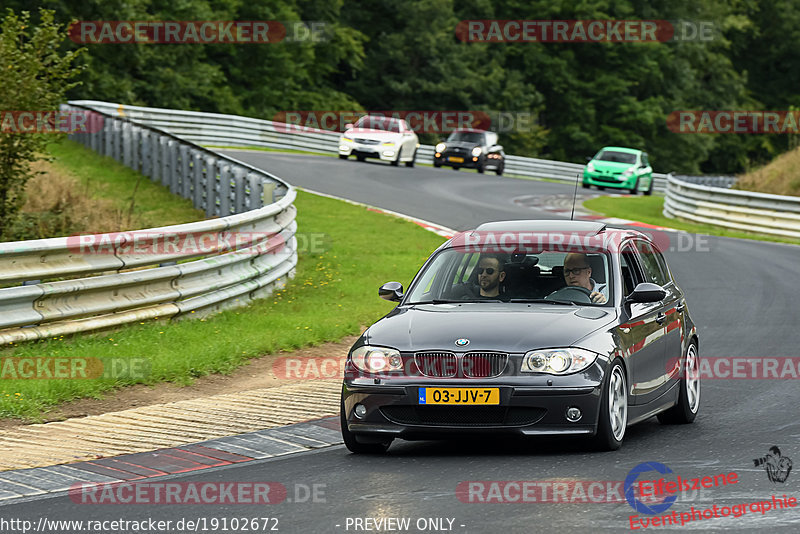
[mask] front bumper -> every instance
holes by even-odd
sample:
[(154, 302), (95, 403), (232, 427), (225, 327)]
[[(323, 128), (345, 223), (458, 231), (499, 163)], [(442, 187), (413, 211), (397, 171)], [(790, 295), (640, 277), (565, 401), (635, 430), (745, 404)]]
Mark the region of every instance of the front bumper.
[(593, 185), (611, 188), (626, 189), (632, 189), (635, 185), (637, 177), (636, 175), (632, 175), (629, 177), (623, 179), (620, 175), (614, 175), (595, 173), (590, 173), (584, 170), (583, 177), (583, 185)]
[(376, 158), (385, 161), (393, 161), (397, 159), (397, 152), (399, 149), (398, 145), (368, 144), (359, 143), (354, 141), (346, 141), (340, 140), (339, 147), (339, 154), (345, 156), (356, 156), (360, 155), (364, 157)]
[(472, 156), (471, 153), (457, 153), (445, 151), (438, 156), (434, 152), (434, 161), (436, 165), (466, 168), (476, 168), (480, 166), (485, 166), (486, 162), (486, 155), (482, 154), (479, 156)]
[[(343, 384), (342, 403), (349, 430), (356, 435), (368, 438), (431, 439), (465, 434), (502, 433), (527, 436), (536, 435), (595, 435), (598, 420), (603, 376), (602, 366), (595, 364), (584, 372), (562, 377), (549, 375), (487, 379), (467, 379), (381, 380), (379, 385), (371, 378), (346, 379)], [(490, 406), (418, 405), (418, 387), (495, 387), (500, 389), (500, 404)], [(578, 407), (583, 414), (575, 423), (566, 419), (566, 410), (571, 407)], [(353, 412), (357, 403), (366, 407), (366, 415), (358, 418)]]

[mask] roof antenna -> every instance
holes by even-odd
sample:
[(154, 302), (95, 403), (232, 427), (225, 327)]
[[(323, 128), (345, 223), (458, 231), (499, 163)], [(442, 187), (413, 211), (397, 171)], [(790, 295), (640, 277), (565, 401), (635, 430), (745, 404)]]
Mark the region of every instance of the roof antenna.
[(574, 219), (575, 203), (576, 205), (577, 194), (578, 182), (582, 175), (578, 174), (576, 176), (575, 188), (574, 192), (572, 210), (570, 220), (573, 221)]

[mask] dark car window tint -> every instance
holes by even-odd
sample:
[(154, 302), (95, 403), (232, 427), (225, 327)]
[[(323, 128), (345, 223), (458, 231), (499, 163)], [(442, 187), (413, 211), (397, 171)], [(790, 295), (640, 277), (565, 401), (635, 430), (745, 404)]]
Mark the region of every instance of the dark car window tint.
[(461, 141), (470, 143), (483, 144), (484, 140), (484, 134), (477, 132), (452, 132), (447, 140), (450, 141)]
[(636, 246), (643, 265), (647, 281), (662, 286), (668, 282), (668, 277), (663, 271), (655, 252), (649, 243), (641, 241), (637, 241)]
[(634, 164), (637, 158), (636, 154), (630, 153), (607, 150), (603, 150), (595, 156), (595, 160), (612, 162)]
[(633, 249), (630, 245), (624, 247), (620, 256), (622, 275), (624, 286), (624, 294), (625, 296), (629, 295), (638, 284), (645, 281), (642, 274)]

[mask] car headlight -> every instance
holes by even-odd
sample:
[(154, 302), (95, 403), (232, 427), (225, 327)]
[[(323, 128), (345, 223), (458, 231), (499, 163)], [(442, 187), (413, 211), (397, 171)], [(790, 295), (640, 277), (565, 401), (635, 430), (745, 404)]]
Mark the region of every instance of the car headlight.
[(523, 359), (521, 370), (523, 372), (535, 372), (560, 375), (574, 373), (585, 369), (597, 360), (598, 354), (583, 349), (573, 348), (560, 348), (558, 349), (552, 349), (536, 350), (526, 353)]
[(381, 373), (397, 371), (401, 371), (403, 368), (402, 358), (398, 350), (382, 347), (362, 346), (352, 351), (351, 360), (355, 367), (360, 370), (367, 373)]
[(438, 152), (445, 152), (443, 151), (447, 148), (446, 147), (445, 143), (440, 143), (435, 146), (435, 151)]
[(623, 178), (624, 177), (629, 177), (634, 173), (634, 169), (635, 168), (631, 167), (627, 169), (622, 173)]
[(480, 147), (474, 147), (472, 150), (472, 156), (474, 156), (476, 157), (481, 155), (482, 151)]
[(592, 162), (589, 162), (587, 166), (587, 171), (590, 172), (595, 172), (595, 168)]

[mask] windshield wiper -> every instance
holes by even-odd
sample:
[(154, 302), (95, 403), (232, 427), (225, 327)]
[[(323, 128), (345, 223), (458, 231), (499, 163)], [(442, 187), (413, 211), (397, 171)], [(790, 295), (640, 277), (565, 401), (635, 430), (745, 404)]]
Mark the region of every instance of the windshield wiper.
[(427, 301), (421, 301), (408, 303), (409, 305), (430, 304), (456, 304), (467, 303), (490, 302), (505, 302), (498, 299), (467, 299), (461, 300), (439, 299), (434, 299)]
[(575, 302), (571, 301), (554, 299), (534, 298), (519, 298), (515, 299), (510, 299), (510, 303), (537, 303), (556, 304), (578, 306)]

